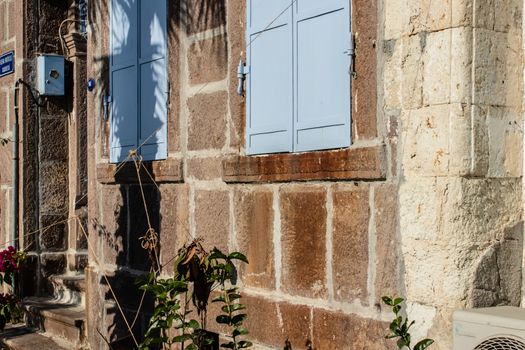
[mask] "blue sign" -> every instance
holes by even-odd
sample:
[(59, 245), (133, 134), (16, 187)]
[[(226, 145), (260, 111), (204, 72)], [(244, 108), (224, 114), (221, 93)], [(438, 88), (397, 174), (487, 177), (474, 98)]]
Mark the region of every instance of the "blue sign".
[(14, 51), (11, 51), (4, 54), (0, 55), (0, 77), (1, 77), (14, 73)]

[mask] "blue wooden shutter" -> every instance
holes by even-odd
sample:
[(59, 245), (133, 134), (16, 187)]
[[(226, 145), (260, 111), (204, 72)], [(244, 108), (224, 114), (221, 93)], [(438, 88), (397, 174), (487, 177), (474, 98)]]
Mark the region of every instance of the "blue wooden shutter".
[(295, 66), (294, 85), (294, 151), (302, 151), (328, 149), (350, 146), (350, 101), (351, 97), (350, 88), (350, 76), (349, 71), (351, 57), (345, 52), (349, 49), (351, 34), (349, 0), (298, 0), (295, 7), (294, 20), (294, 58)]
[(137, 0), (111, 0), (110, 7), (110, 87), (112, 98), (110, 118), (110, 162), (122, 162), (128, 155), (130, 150), (137, 147), (138, 103), (137, 76), (138, 72), (137, 57), (137, 30), (138, 26), (137, 19)]
[(292, 131), (293, 89), (292, 68), (293, 62), (292, 51), (292, 17), (293, 9), (290, 5), (290, 0), (248, 0), (247, 64), (249, 68), (246, 84), (247, 90), (247, 123), (246, 127), (247, 147), (247, 154), (254, 154), (284, 152), (292, 151)]
[(145, 160), (158, 160), (167, 158), (167, 96), (168, 92), (166, 55), (167, 49), (167, 27), (166, 0), (140, 0), (140, 21), (139, 62), (140, 116), (139, 143), (141, 147), (140, 152)]

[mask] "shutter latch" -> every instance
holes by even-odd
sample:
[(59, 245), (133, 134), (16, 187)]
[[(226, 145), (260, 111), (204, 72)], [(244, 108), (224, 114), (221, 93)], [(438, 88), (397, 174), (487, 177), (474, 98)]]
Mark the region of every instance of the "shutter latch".
[(103, 102), (103, 117), (104, 121), (107, 121), (108, 119), (109, 111), (109, 107), (112, 102), (112, 97), (109, 95), (104, 95)]
[(237, 92), (238, 95), (243, 97), (245, 96), (244, 91), (245, 93), (244, 83), (246, 79), (246, 75), (249, 74), (249, 67), (245, 65), (245, 64), (241, 59), (240, 61), (237, 70), (238, 83)]
[(345, 54), (351, 57), (351, 59), (349, 72), (354, 80), (357, 76), (357, 74), (355, 68), (355, 63), (354, 63), (356, 55), (355, 38), (353, 33), (350, 33), (349, 45), (349, 49), (345, 50), (344, 53)]

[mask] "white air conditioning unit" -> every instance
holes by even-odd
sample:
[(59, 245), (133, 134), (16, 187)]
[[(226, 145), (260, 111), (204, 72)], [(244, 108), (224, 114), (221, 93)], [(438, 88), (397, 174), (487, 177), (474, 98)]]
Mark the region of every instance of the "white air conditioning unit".
[(525, 350), (525, 309), (514, 307), (504, 306), (502, 307), (485, 308), (459, 311), (454, 312), (453, 323), (454, 350)]

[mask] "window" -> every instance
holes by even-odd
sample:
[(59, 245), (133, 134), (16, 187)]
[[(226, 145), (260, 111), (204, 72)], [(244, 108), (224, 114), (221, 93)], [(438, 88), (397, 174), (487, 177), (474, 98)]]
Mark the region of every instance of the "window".
[(348, 147), (350, 143), (350, 78), (351, 56), (350, 5), (348, 0), (255, 0), (247, 0), (247, 64), (249, 72), (246, 79), (247, 113), (246, 133), (248, 154), (307, 151)]
[(110, 162), (119, 162), (127, 159), (129, 151), (140, 147), (139, 151), (144, 160), (158, 160), (167, 158), (167, 113), (168, 91), (167, 75), (166, 0), (111, 0), (110, 5), (110, 103), (111, 107), (110, 120)]

